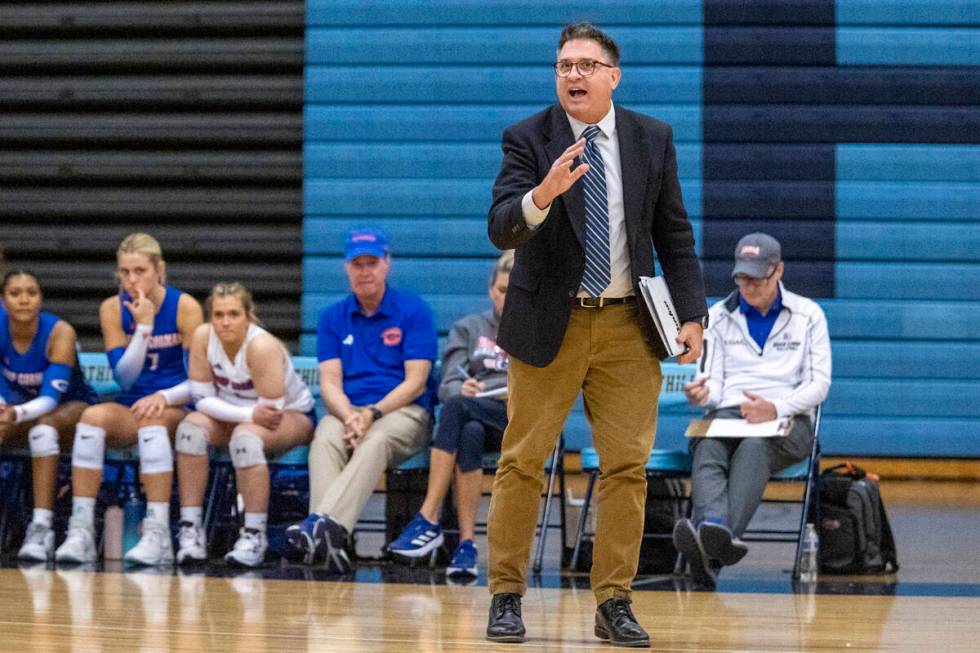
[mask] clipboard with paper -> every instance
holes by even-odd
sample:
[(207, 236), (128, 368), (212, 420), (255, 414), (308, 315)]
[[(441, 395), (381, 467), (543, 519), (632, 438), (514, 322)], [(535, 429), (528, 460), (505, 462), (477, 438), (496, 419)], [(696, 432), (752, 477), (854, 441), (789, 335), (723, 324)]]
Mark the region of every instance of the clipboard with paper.
[(765, 437), (784, 437), (788, 435), (792, 425), (792, 418), (788, 417), (764, 422), (750, 423), (743, 419), (727, 419), (721, 418), (692, 420), (685, 433), (685, 437), (728, 438)]

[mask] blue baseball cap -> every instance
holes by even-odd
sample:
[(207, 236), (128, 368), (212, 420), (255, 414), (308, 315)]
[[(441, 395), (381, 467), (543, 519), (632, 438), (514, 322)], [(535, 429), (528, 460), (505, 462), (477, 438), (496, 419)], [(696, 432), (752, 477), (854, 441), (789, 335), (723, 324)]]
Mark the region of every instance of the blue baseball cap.
[(381, 258), (386, 257), (390, 252), (387, 239), (380, 230), (370, 227), (359, 227), (351, 229), (346, 239), (344, 250), (345, 261), (351, 261), (362, 255), (369, 255)]

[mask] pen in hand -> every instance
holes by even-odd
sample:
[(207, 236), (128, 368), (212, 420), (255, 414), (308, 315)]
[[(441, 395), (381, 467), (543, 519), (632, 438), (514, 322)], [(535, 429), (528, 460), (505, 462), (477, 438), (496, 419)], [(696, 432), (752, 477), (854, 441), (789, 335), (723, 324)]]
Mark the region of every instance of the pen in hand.
[(455, 368), (463, 375), (464, 379), (468, 379), (472, 377), (471, 376), (468, 372), (463, 366), (458, 364)]

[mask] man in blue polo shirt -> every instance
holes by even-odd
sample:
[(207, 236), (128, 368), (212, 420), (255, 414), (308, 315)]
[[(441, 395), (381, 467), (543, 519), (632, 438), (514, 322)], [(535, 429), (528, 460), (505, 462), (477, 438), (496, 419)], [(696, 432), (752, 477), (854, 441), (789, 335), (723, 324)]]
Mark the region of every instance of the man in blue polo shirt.
[(317, 339), (321, 395), (330, 414), (319, 423), (309, 452), (311, 514), (302, 522), (286, 529), (290, 544), (301, 552), (307, 565), (325, 556), (330, 569), (340, 574), (351, 571), (350, 533), (384, 470), (395, 465), (429, 444), (436, 389), (428, 377), (437, 354), (437, 337), (430, 308), (419, 297), (387, 286), (391, 260), (387, 239), (377, 228), (361, 228), (350, 231), (345, 244), (345, 268), (353, 293), (325, 309), (320, 316)]
[(690, 444), (693, 456), (691, 483), (694, 520), (682, 519), (675, 524), (673, 542), (689, 561), (694, 579), (704, 586), (714, 587), (717, 573), (723, 566), (736, 564), (749, 550), (740, 538), (760, 503), (770, 475), (807, 457), (813, 442), (812, 410), (827, 397), (831, 379), (831, 348), (824, 311), (812, 300), (788, 291), (781, 282), (784, 269), (779, 241), (765, 233), (753, 233), (742, 238), (736, 247), (732, 277), (738, 290), (711, 307), (696, 380), (683, 388), (690, 404), (708, 408), (707, 418), (742, 418), (753, 424), (788, 417), (794, 420), (787, 436), (768, 438), (694, 438)]

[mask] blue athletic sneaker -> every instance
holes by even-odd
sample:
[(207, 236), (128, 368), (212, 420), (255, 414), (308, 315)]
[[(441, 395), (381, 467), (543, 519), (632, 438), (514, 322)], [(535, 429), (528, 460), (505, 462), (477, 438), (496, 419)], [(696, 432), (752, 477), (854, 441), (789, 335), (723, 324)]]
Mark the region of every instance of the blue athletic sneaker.
[(327, 550), (327, 544), (324, 536), (327, 526), (325, 517), (316, 513), (312, 513), (301, 522), (287, 527), (285, 533), (288, 541), (292, 548), (302, 553), (304, 564), (313, 565), (319, 557), (325, 557)]
[(478, 550), (472, 540), (465, 540), (460, 543), (453, 554), (452, 559), (446, 570), (447, 576), (469, 576), (476, 577), (478, 574)]
[(429, 522), (421, 514), (417, 514), (398, 537), (389, 546), (390, 551), (399, 555), (411, 558), (420, 558), (430, 553), (443, 544), (444, 536), (440, 525)]

